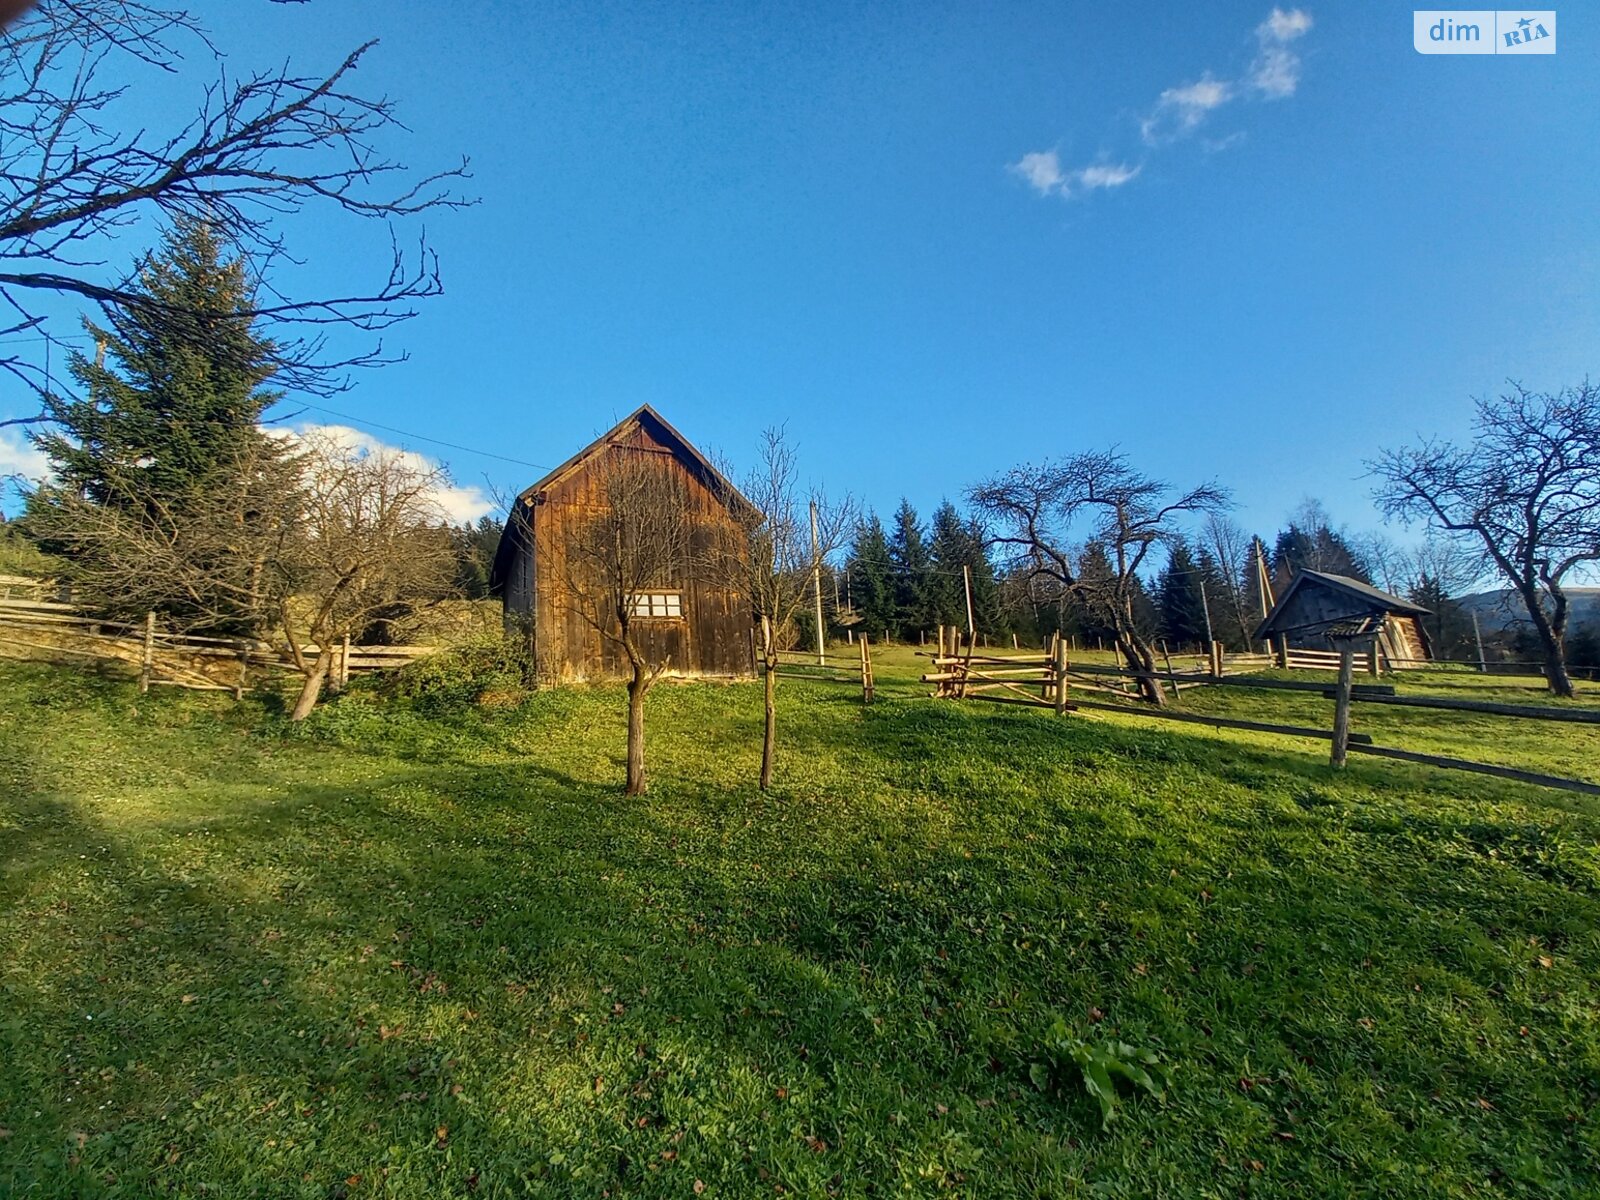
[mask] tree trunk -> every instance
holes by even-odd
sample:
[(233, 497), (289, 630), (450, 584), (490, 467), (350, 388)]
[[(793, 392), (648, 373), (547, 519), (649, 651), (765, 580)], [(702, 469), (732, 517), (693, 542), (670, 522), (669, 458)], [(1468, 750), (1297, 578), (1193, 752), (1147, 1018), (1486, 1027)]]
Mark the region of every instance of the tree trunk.
[(628, 685), (627, 772), (625, 791), (626, 795), (644, 795), (648, 787), (645, 769), (645, 747), (644, 704), (649, 681), (642, 665), (635, 663), (633, 676)]
[(776, 748), (775, 692), (777, 664), (776, 655), (769, 650), (765, 657), (766, 668), (764, 674), (764, 732), (759, 786), (762, 791), (767, 790), (771, 787)]
[(1136, 632), (1122, 632), (1117, 634), (1117, 644), (1130, 668), (1143, 674), (1137, 681), (1140, 698), (1157, 707), (1166, 707), (1167, 697), (1160, 680), (1153, 677), (1157, 669), (1155, 651)]
[(303, 721), (311, 712), (320, 696), (332, 662), (333, 652), (330, 646), (324, 645), (319, 650), (318, 656), (306, 678), (301, 692), (292, 710), (290, 718), (293, 722)]
[(1566, 667), (1564, 640), (1565, 612), (1561, 612), (1557, 621), (1553, 622), (1545, 611), (1537, 589), (1522, 589), (1522, 598), (1541, 646), (1545, 660), (1543, 671), (1550, 691), (1558, 697), (1574, 698), (1575, 690)]

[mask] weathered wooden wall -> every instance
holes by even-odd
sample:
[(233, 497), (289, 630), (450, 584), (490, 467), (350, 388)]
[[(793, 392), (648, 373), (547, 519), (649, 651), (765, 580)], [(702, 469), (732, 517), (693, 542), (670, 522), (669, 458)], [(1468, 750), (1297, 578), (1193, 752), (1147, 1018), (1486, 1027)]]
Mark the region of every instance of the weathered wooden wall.
[[(1332, 644), (1325, 635), (1325, 628), (1332, 623), (1387, 612), (1382, 606), (1309, 580), (1297, 588), (1276, 620), (1278, 627), (1286, 630), (1289, 643), (1292, 647), (1321, 650), (1330, 648)], [(1409, 614), (1388, 612), (1381, 635), (1384, 652), (1391, 658), (1418, 660), (1427, 658), (1426, 643), (1416, 617)]]
[[(682, 592), (682, 618), (637, 619), (636, 627), (653, 658), (669, 657), (669, 673), (732, 676), (753, 673), (748, 604), (694, 565), (716, 530), (732, 523), (723, 500), (711, 489), (699, 468), (640, 424), (632, 427), (616, 440), (625, 450), (604, 449), (597, 453), (649, 454), (663, 472), (672, 474), (689, 508), (693, 543), (689, 559), (660, 588)], [(533, 532), (531, 558), (533, 635), (536, 660), (542, 678), (561, 681), (619, 677), (628, 671), (625, 657), (614, 639), (603, 637), (583, 613), (568, 551), (569, 543), (604, 505), (601, 474), (592, 458), (551, 483), (528, 509)], [(516, 571), (508, 582), (507, 607), (511, 610)]]

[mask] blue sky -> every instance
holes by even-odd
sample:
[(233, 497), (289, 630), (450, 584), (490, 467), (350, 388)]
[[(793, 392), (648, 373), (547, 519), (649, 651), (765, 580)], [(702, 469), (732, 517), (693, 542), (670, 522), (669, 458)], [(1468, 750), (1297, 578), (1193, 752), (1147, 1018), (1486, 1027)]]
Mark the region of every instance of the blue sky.
[[(283, 59), (319, 72), (369, 36), (382, 41), (360, 73), (361, 88), (395, 97), (412, 132), (393, 148), (419, 167), (471, 156), (478, 207), (429, 219), (449, 290), (394, 337), (411, 361), (367, 375), (328, 409), (538, 464), (555, 464), (638, 403), (650, 402), (702, 447), (745, 457), (763, 426), (786, 422), (814, 476), (887, 512), (904, 493), (923, 509), (1016, 462), (1118, 442), (1139, 465), (1178, 484), (1213, 476), (1234, 489), (1242, 521), (1268, 534), (1306, 494), (1358, 529), (1375, 525), (1361, 461), (1381, 444), (1465, 430), (1471, 399), (1513, 378), (1551, 388), (1600, 372), (1600, 58), (1590, 9), (1562, 9), (1556, 56), (1422, 57), (1412, 49), (1411, 9), (1389, 4), (918, 5), (871, 2), (793, 6), (364, 2), (280, 6), (222, 0), (201, 7), (236, 69)], [(308, 263), (287, 281), (304, 290), (344, 290), (355, 272), (384, 266), (377, 232), (312, 221), (291, 231)], [(516, 490), (538, 472), (374, 429), (384, 439), (445, 458), (459, 480)]]

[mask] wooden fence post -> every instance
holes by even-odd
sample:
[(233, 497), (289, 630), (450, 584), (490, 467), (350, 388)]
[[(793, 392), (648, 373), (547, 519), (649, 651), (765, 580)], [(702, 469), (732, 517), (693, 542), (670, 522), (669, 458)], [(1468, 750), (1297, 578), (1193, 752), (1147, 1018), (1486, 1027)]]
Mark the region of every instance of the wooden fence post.
[(1055, 641), (1052, 663), (1054, 680), (1054, 708), (1057, 716), (1063, 716), (1067, 711), (1067, 685), (1066, 681), (1067, 659), (1064, 644), (1058, 636)]
[(1223, 659), (1224, 653), (1223, 644), (1217, 640), (1210, 643), (1210, 672), (1215, 679), (1223, 677), (1224, 667)]
[(1340, 658), (1330, 764), (1334, 769), (1345, 768), (1349, 739), (1349, 730), (1353, 666), (1353, 647), (1348, 641), (1340, 641)]
[(140, 693), (148, 693), (153, 673), (155, 629), (155, 613), (148, 610), (145, 623), (139, 687)]
[(347, 633), (342, 640), (339, 679), (339, 685), (341, 693), (347, 687), (350, 676), (350, 638)]
[(868, 637), (864, 634), (860, 642), (860, 654), (864, 703), (870, 704), (874, 701), (875, 685)]
[(1380, 674), (1380, 658), (1379, 647), (1375, 638), (1368, 648), (1367, 655), (1367, 668), (1370, 675), (1377, 678)]
[(1289, 665), (1289, 645), (1286, 634), (1280, 636), (1278, 650), (1278, 667), (1282, 669), (1287, 669)]
[(234, 690), (234, 697), (236, 701), (242, 700), (247, 686), (248, 663), (249, 659), (249, 643), (242, 640), (238, 643), (239, 653), (239, 671)]

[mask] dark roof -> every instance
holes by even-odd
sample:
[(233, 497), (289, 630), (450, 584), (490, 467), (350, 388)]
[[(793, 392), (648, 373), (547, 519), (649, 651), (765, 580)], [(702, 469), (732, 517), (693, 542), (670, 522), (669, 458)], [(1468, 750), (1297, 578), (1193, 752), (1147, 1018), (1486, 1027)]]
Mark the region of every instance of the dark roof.
[(1252, 636), (1252, 640), (1266, 640), (1270, 635), (1301, 631), (1279, 628), (1279, 621), (1296, 592), (1303, 586), (1321, 587), (1338, 592), (1351, 601), (1351, 611), (1339, 619), (1352, 620), (1377, 612), (1394, 613), (1416, 616), (1430, 615), (1430, 610), (1351, 577), (1306, 569), (1297, 570), (1292, 580)]
[(711, 490), (723, 499), (728, 508), (754, 512), (754, 505), (695, 447), (651, 406), (644, 404), (542, 478), (519, 493), (504, 528), (491, 570), (491, 588), (497, 591), (503, 583), (507, 560), (514, 546), (527, 537), (524, 510), (538, 495), (575, 470), (634, 423), (646, 428), (651, 434), (683, 455)]

